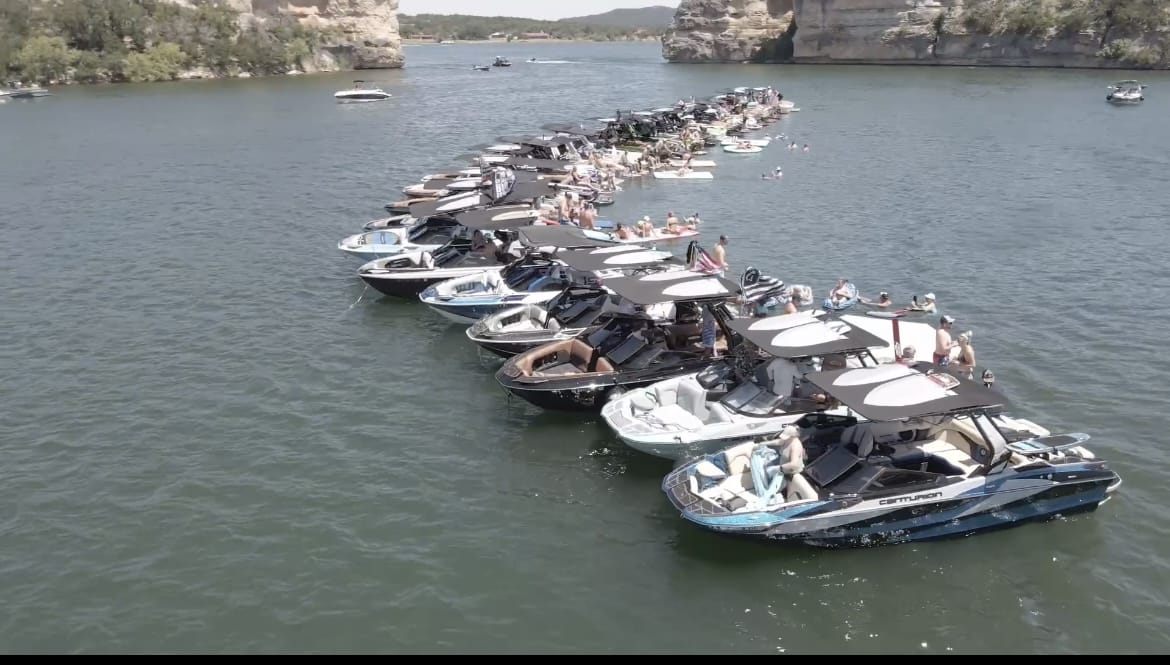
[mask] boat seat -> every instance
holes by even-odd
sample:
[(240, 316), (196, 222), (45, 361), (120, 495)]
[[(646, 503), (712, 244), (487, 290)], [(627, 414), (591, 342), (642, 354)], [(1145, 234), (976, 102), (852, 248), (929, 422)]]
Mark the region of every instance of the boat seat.
[(676, 403), (671, 403), (648, 412), (643, 418), (657, 423), (675, 425), (689, 431), (695, 431), (701, 428), (704, 424), (702, 420)]
[(701, 421), (704, 420), (708, 412), (705, 397), (705, 391), (693, 382), (687, 381), (680, 381), (677, 388), (677, 394), (676, 403), (684, 410), (692, 414)]
[(791, 502), (819, 498), (818, 494), (811, 484), (803, 475), (798, 473), (793, 475), (788, 478), (784, 489), (786, 498), (786, 502)]
[(554, 332), (561, 330), (561, 325), (559, 321), (555, 318), (550, 317), (546, 323), (544, 327), (546, 330)]

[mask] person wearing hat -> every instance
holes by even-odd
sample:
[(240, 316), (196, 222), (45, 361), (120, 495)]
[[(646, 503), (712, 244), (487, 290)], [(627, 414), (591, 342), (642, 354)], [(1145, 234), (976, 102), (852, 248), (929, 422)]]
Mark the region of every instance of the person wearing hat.
[(943, 315), (940, 319), (939, 327), (936, 332), (936, 347), (933, 356), (934, 365), (945, 366), (950, 363), (950, 354), (951, 350), (957, 347), (959, 343), (951, 339), (950, 331), (955, 321), (954, 317), (947, 315)]
[(930, 313), (936, 312), (935, 294), (932, 292), (928, 292), (923, 296), (926, 303), (919, 303), (916, 295), (914, 296), (910, 310), (919, 311)]

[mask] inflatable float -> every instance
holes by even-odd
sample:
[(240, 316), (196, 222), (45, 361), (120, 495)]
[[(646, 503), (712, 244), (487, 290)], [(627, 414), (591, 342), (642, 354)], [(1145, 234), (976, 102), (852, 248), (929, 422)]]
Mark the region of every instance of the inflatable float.
[(709, 172), (696, 172), (694, 171), (683, 174), (681, 174), (676, 171), (655, 171), (653, 174), (656, 179), (702, 179), (709, 180), (713, 179), (713, 175)]
[(742, 154), (750, 154), (762, 152), (763, 148), (754, 145), (742, 147), (737, 144), (733, 145), (722, 145), (724, 152)]
[[(844, 300), (834, 301), (833, 297), (825, 298), (822, 302), (822, 307), (827, 310), (834, 311), (839, 311), (851, 308), (857, 304), (859, 299), (859, 292), (855, 285), (850, 282), (846, 282), (842, 287), (849, 295)], [(833, 291), (836, 291), (838, 287), (834, 287)]]

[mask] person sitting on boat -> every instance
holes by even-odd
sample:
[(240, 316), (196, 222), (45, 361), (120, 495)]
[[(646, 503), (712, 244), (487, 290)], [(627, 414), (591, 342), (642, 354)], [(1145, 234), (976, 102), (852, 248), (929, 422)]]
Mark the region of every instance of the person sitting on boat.
[(907, 345), (902, 351), (901, 355), (896, 362), (905, 365), (913, 365), (916, 361), (915, 357), (916, 355), (916, 348), (911, 345)]
[(648, 215), (644, 216), (637, 224), (637, 234), (641, 237), (652, 237), (654, 234), (654, 226)]
[(758, 508), (766, 508), (777, 495), (786, 500), (781, 491), (788, 485), (791, 478), (804, 470), (807, 455), (795, 427), (786, 427), (780, 433), (775, 441), (757, 445), (752, 451), (750, 465), (754, 492), (759, 498)]
[(615, 233), (619, 239), (623, 240), (627, 240), (634, 237), (630, 232), (628, 227), (620, 223), (618, 223), (615, 230)]

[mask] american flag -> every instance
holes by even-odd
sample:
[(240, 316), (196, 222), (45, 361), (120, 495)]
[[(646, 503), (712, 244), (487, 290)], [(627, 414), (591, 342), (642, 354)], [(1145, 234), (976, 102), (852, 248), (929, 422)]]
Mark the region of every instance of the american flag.
[(692, 257), (690, 261), (690, 266), (691, 270), (705, 274), (717, 274), (722, 272), (722, 267), (710, 256), (706, 250), (701, 247), (695, 241), (691, 248)]

